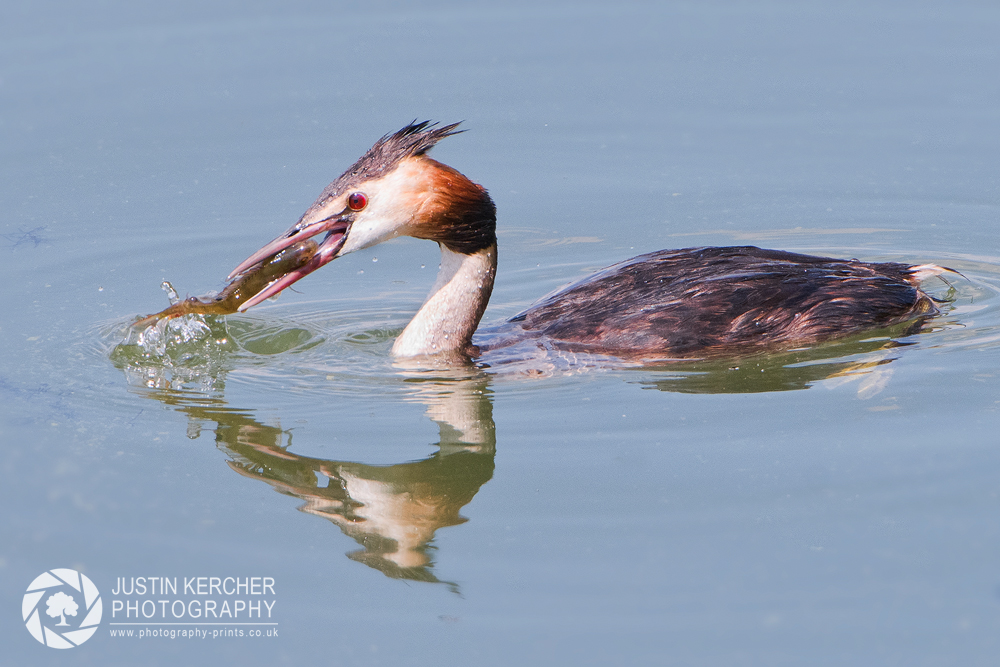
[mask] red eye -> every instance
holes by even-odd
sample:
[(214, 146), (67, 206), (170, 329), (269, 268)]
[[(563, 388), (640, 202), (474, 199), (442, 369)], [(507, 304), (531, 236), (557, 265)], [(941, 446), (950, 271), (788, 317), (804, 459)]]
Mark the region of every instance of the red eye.
[(356, 192), (349, 195), (347, 202), (350, 209), (356, 211), (364, 209), (368, 202), (367, 196), (364, 193)]

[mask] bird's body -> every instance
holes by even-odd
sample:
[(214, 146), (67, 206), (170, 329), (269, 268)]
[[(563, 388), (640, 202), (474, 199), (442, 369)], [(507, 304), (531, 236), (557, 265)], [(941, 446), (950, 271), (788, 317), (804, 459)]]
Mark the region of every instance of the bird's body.
[(326, 189), (295, 226), (243, 262), (231, 275), (250, 275), (286, 249), (321, 233), (327, 234), (307, 263), (300, 261), (239, 307), (244, 311), (341, 255), (402, 235), (437, 241), (442, 249), (442, 266), (430, 296), (396, 341), (392, 353), (399, 358), (435, 355), (477, 356), (483, 348), (494, 348), (531, 338), (545, 339), (571, 349), (636, 359), (693, 358), (743, 354), (807, 345), (867, 330), (920, 320), (937, 313), (932, 301), (919, 287), (920, 280), (946, 270), (932, 264), (866, 263), (748, 247), (713, 247), (658, 251), (616, 264), (549, 296), (472, 343), (472, 337), (488, 304), (497, 268), (496, 211), (487, 191), (457, 171), (425, 155), (438, 140), (455, 133), (455, 124), (439, 128), (421, 122), (384, 137), (352, 167)]
[(735, 355), (807, 345), (842, 336), (924, 318), (937, 312), (933, 302), (917, 287), (920, 270), (900, 263), (865, 263), (743, 246), (739, 247), (706, 247), (652, 252), (612, 266), (548, 296), (493, 331), (508, 340), (539, 335), (580, 351), (598, 351), (626, 357), (679, 358)]

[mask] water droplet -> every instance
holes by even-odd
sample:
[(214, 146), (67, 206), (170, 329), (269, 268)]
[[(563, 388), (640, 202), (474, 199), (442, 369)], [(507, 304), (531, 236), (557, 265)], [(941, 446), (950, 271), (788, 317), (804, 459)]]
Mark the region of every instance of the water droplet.
[(161, 283), (161, 287), (166, 293), (171, 304), (172, 305), (179, 303), (180, 299), (176, 291), (168, 280)]
[(377, 263), (378, 262), (378, 258), (377, 257), (373, 257), (372, 260), (373, 263)]
[(422, 263), (420, 266), (421, 269), (424, 269), (425, 267), (424, 263), (423, 265)]

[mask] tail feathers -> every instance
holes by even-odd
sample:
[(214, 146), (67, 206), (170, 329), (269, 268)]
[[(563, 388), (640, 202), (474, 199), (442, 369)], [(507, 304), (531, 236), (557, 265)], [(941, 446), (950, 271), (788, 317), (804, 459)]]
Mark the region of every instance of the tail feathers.
[(938, 276), (947, 272), (956, 274), (961, 276), (961, 273), (953, 269), (947, 267), (943, 267), (935, 264), (924, 264), (910, 267), (909, 272), (914, 281), (918, 283), (932, 277)]

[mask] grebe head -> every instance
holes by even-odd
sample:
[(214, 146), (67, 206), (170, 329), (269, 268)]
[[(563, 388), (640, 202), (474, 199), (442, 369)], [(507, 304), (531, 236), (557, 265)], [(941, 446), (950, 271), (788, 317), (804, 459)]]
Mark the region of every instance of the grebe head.
[(245, 260), (230, 274), (231, 278), (303, 240), (321, 234), (326, 235), (314, 257), (306, 264), (280, 277), (239, 307), (242, 311), (276, 294), (298, 280), (340, 256), (402, 235), (436, 241), (452, 252), (470, 256), (495, 244), (496, 210), (486, 190), (455, 170), (428, 157), (427, 153), (440, 139), (458, 133), (457, 123), (439, 127), (426, 121), (411, 124), (392, 134), (384, 136), (350, 168), (328, 186), (294, 226)]

